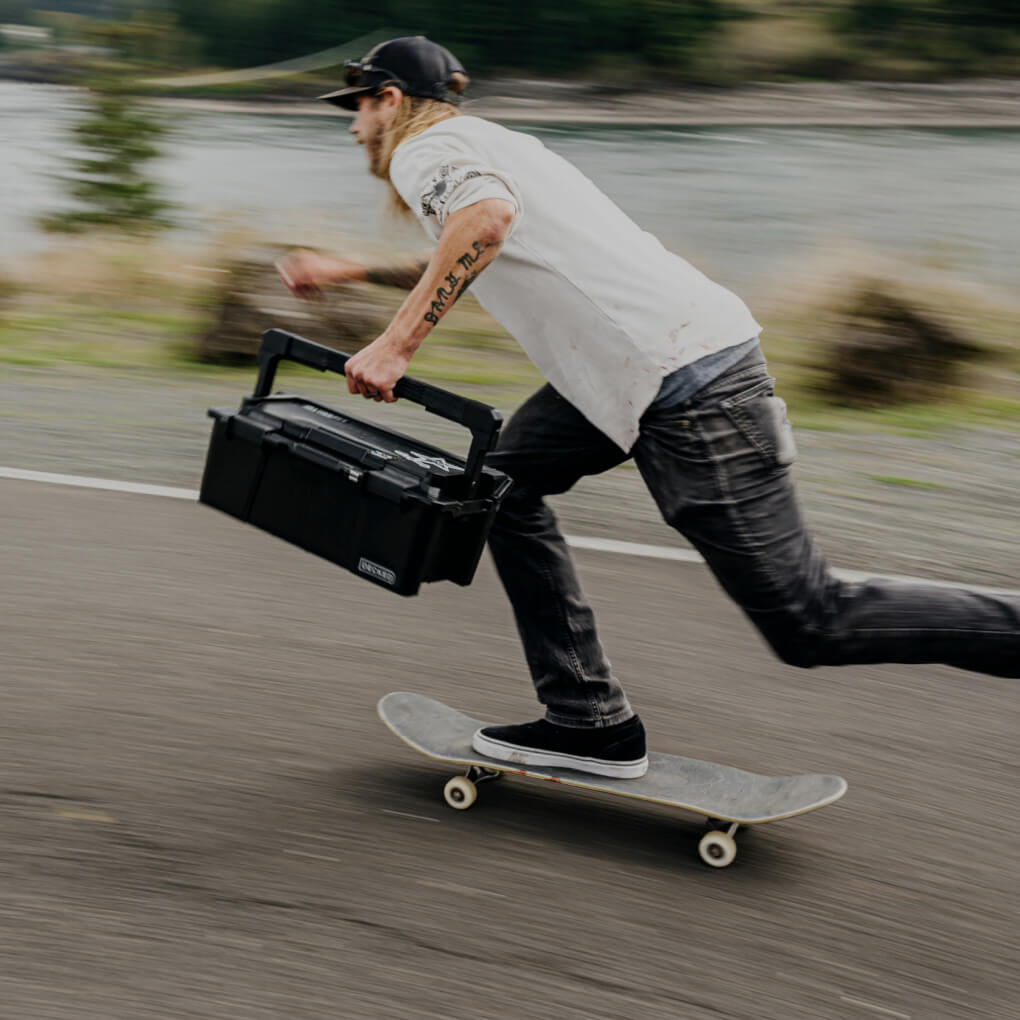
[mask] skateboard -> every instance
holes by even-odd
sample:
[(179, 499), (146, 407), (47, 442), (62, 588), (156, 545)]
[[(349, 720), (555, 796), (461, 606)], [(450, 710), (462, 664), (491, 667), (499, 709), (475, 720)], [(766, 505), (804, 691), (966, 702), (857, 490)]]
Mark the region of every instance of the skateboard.
[(593, 775), (574, 770), (497, 761), (472, 750), (472, 734), (485, 724), (433, 699), (413, 693), (397, 692), (385, 695), (378, 703), (378, 714), (385, 725), (402, 740), (424, 756), (467, 768), (465, 774), (452, 777), (444, 786), (444, 799), (450, 807), (464, 811), (476, 802), (479, 785), (510, 773), (583, 789), (647, 801), (706, 816), (708, 829), (697, 844), (700, 857), (706, 864), (718, 868), (730, 865), (737, 855), (735, 836), (740, 827), (782, 820), (813, 811), (841, 799), (848, 786), (843, 777), (827, 775), (763, 776), (724, 765), (650, 751), (648, 773), (640, 779), (618, 779)]

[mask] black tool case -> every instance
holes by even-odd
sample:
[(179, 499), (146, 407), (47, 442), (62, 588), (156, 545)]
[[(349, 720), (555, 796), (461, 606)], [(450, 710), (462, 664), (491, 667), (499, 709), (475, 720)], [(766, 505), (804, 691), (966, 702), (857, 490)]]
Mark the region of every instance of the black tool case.
[(349, 356), (281, 330), (265, 332), (259, 354), (259, 376), (253, 396), (243, 399), (240, 409), (211, 408), (214, 423), (200, 493), (200, 501), (252, 524), (402, 595), (416, 595), (422, 582), (449, 580), (464, 586), (472, 581), (494, 514), (511, 484), (506, 475), (483, 466), (485, 455), (495, 446), (502, 420), (498, 410), (407, 377), (399, 381), (394, 394), (471, 430), (473, 440), (466, 459), (297, 395), (270, 393), (280, 359), (342, 374)]

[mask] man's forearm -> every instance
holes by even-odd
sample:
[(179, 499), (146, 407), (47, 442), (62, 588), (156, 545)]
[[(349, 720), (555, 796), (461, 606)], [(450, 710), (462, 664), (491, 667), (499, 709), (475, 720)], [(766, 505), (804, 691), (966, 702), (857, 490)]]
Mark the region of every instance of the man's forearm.
[(348, 390), (372, 399), (390, 402), (397, 399), (393, 389), (405, 372), (413, 355), (429, 332), (442, 318), (473, 281), (497, 256), (514, 220), (515, 208), (510, 201), (489, 198), (450, 215), (447, 219), (434, 252), (425, 271), (383, 334), (352, 357), (345, 366)]
[(450, 216), (445, 225), (436, 248), (421, 278), (401, 307), (387, 331), (407, 345), (408, 353), (412, 353), (478, 276), (498, 255), (513, 219), (513, 208), (508, 202), (493, 199), (473, 205)]

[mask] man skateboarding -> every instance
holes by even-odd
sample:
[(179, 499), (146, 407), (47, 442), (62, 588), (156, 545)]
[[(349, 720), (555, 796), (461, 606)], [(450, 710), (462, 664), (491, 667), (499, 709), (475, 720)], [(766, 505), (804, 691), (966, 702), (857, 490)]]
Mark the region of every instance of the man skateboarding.
[(716, 578), (786, 663), (803, 667), (886, 662), (939, 663), (1004, 677), (1020, 677), (1020, 598), (880, 580), (849, 584), (833, 577), (804, 527), (789, 474), (796, 452), (783, 401), (776, 396), (758, 340), (760, 329), (741, 299), (710, 280), (638, 227), (580, 172), (533, 137), (459, 112), (456, 105), (468, 79), (450, 52), (423, 37), (392, 39), (348, 67), (346, 87), (321, 98), (357, 113), (350, 130), (367, 150), (371, 172), (390, 184), (395, 205), (410, 210), (436, 244), (430, 260), (377, 268), (297, 250), (281, 262), (281, 275), (294, 294), (311, 298), (325, 285), (363, 280), (401, 285), (411, 292), (383, 334), (351, 359), (346, 370), (349, 392), (386, 402), (425, 337), (469, 286), (482, 305), (509, 330), (549, 381), (513, 415), (488, 463), (515, 480), (489, 534), (490, 549), (513, 609), (544, 717), (536, 722), (481, 728), (474, 736), (474, 749), (491, 758), (628, 779), (647, 770), (644, 729), (610, 667), (562, 535), (544, 499), (632, 457), (664, 518), (702, 554)]

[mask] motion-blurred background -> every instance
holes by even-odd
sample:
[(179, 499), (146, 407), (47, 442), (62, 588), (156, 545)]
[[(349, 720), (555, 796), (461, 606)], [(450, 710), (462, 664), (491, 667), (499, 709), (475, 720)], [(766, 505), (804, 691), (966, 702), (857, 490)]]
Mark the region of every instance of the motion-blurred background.
[[(753, 834), (728, 872), (706, 875), (692, 858), (697, 826), (674, 816), (507, 782), (470, 813), (450, 812), (437, 800), (446, 774), (392, 742), (372, 714), (376, 697), (401, 686), (439, 697), (482, 718), (521, 719), (536, 711), (507, 604), (487, 563), (470, 590), (438, 585), (405, 602), (194, 503), (213, 404), (234, 404), (253, 383), (252, 359), (262, 329), (279, 325), (350, 352), (378, 335), (402, 295), (369, 285), (336, 289), (321, 306), (291, 300), (271, 264), (294, 244), (375, 260), (425, 247), (416, 225), (393, 221), (340, 112), (313, 101), (379, 39), (421, 32), (452, 48), (473, 75), (466, 110), (532, 132), (578, 165), (663, 243), (748, 300), (798, 434), (796, 475), (809, 521), (836, 567), (1011, 589), (1020, 585), (1020, 286), (1020, 9), (1014, 0), (609, 0), (491, 3), (456, 0), (185, 0), (157, 3), (0, 0), (0, 900), (0, 1017), (29, 1018), (258, 1017), (844, 1020), (867, 1016), (1009, 1020), (1019, 1002), (1015, 683), (940, 668), (876, 667), (798, 672), (775, 661), (706, 574), (659, 518), (635, 471), (626, 465), (555, 500), (610, 651), (657, 748), (772, 773), (823, 771), (847, 775), (851, 793), (834, 808)], [(513, 340), (468, 297), (415, 356), (412, 373), (512, 411), (541, 381)], [(355, 408), (452, 449), (463, 439), (413, 407)], [(339, 407), (349, 398), (337, 381), (294, 369), (283, 382)], [(591, 539), (640, 543), (613, 554)]]
[[(350, 348), (369, 340), (396, 298), (364, 287), (335, 295), (327, 308), (296, 308), (274, 279), (271, 258), (294, 243), (371, 257), (422, 244), (415, 227), (389, 221), (342, 115), (312, 99), (341, 78), (343, 62), (391, 35), (425, 31), (454, 49), (475, 77), (466, 111), (519, 124), (577, 163), (664, 243), (752, 302), (802, 427), (854, 408), (930, 420), (936, 404), (968, 419), (1001, 422), (1018, 408), (1015, 320), (1020, 17), (1013, 3), (939, 0), (852, 0), (824, 3), (683, 0), (515, 5), (407, 2), (371, 5), (273, 0), (240, 3), (4, 2), (0, 5), (0, 119), (6, 156), (0, 168), (0, 357), (22, 364), (64, 361), (163, 367), (243, 358), (267, 324), (303, 325), (312, 336)], [(495, 401), (518, 400), (537, 378), (499, 328), (467, 304), (415, 363), (425, 376), (493, 385)]]

